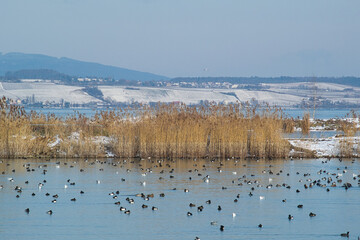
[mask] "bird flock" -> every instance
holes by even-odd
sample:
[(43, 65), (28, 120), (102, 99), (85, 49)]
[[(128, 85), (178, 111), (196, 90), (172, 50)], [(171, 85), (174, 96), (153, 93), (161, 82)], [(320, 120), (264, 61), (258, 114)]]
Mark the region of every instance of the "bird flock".
[[(255, 195), (260, 202), (268, 201), (269, 197), (265, 196), (266, 192), (275, 189), (286, 189), (299, 195), (297, 209), (307, 209), (309, 218), (317, 218), (316, 209), (308, 209), (306, 205), (301, 202), (300, 194), (304, 191), (309, 191), (316, 188), (329, 192), (333, 189), (340, 189), (347, 190), (360, 187), (360, 178), (359, 171), (349, 171), (347, 166), (329, 170), (324, 166), (331, 161), (342, 161), (342, 159), (328, 159), (320, 160), (325, 168), (317, 170), (316, 175), (306, 172), (295, 171), (295, 175), (298, 183), (295, 188), (291, 184), (286, 182), (286, 177), (290, 177), (290, 172), (273, 168), (270, 161), (259, 174), (255, 171), (243, 174), (237, 169), (246, 168), (251, 162), (242, 162), (236, 159), (227, 159), (191, 160), (192, 166), (187, 169), (187, 179), (186, 188), (168, 187), (156, 192), (148, 192), (147, 186), (154, 184), (146, 179), (151, 175), (155, 174), (159, 182), (167, 180), (170, 187), (172, 182), (177, 179), (176, 168), (178, 161), (187, 161), (180, 159), (174, 160), (168, 159), (158, 160), (147, 159), (97, 160), (84, 159), (84, 163), (90, 166), (94, 165), (99, 166), (98, 171), (104, 172), (105, 165), (118, 169), (115, 174), (120, 175), (119, 182), (119, 189), (115, 189), (107, 194), (121, 214), (134, 215), (135, 202), (139, 202), (142, 209), (150, 209), (154, 212), (162, 212), (162, 206), (151, 204), (154, 198), (166, 199), (169, 194), (180, 191), (184, 194), (183, 198), (188, 199), (187, 207), (176, 209), (176, 211), (183, 211), (183, 215), (189, 218), (194, 218), (196, 214), (209, 211), (221, 213), (225, 207), (229, 210), (229, 205), (223, 205), (216, 196), (228, 190), (232, 192), (237, 190), (241, 193), (233, 194), (233, 201), (236, 205), (242, 197), (254, 199)], [(53, 163), (50, 159), (40, 163), (24, 163), (21, 168), (28, 173), (35, 173), (43, 175), (43, 181), (34, 183), (31, 179), (19, 183), (14, 176), (17, 169), (10, 169), (11, 161), (0, 161), (1, 174), (6, 177), (7, 182), (17, 185), (13, 187), (15, 198), (22, 198), (24, 189), (33, 189), (29, 185), (35, 186), (39, 191), (31, 191), (31, 196), (36, 198), (38, 194), (43, 194), (49, 198), (49, 204), (56, 204), (60, 201), (78, 202), (79, 196), (86, 196), (87, 192), (82, 188), (77, 196), (70, 196), (64, 191), (54, 192), (55, 189), (47, 188), (48, 179), (47, 178), (51, 168), (60, 169), (64, 167), (69, 168), (77, 167), (79, 175), (86, 173), (87, 167), (80, 168), (77, 161), (60, 161)], [(193, 187), (192, 182), (209, 186), (215, 181), (221, 185), (213, 199), (208, 199), (201, 203), (191, 195)], [(127, 174), (137, 174), (139, 178), (132, 178), (132, 181), (137, 181), (138, 186), (142, 187), (143, 191), (131, 194), (123, 194), (120, 183), (127, 183)], [(217, 227), (219, 232), (223, 232), (227, 230), (225, 223), (215, 219), (209, 219), (209, 228)], [(69, 178), (62, 183), (65, 191), (74, 188), (77, 183)], [(287, 218), (290, 223), (296, 219), (295, 209), (290, 209)], [(259, 217), (259, 223), (253, 227), (263, 230), (267, 227)], [(5, 177), (1, 178), (0, 191), (13, 185), (3, 183)], [(229, 217), (236, 219), (240, 212), (235, 207)], [(56, 218), (56, 211), (50, 208), (43, 212)], [(350, 238), (350, 232), (345, 229), (344, 233), (337, 233), (339, 237)], [(225, 166), (227, 162), (231, 162), (238, 171), (230, 170)], [(93, 179), (93, 185), (100, 185), (107, 184), (98, 179)], [(226, 178), (220, 180), (215, 176), (219, 174), (227, 174)], [(32, 214), (30, 207), (24, 207), (25, 214)], [(213, 168), (217, 170), (212, 172), (214, 177), (209, 174), (208, 168)], [(284, 197), (281, 201), (284, 205), (289, 201)], [(194, 236), (195, 239), (200, 239), (200, 236)], [(264, 195), (260, 195), (259, 190), (260, 189)], [(67, 201), (62, 195), (68, 197)], [(291, 159), (290, 161), (301, 161)], [(355, 159), (350, 162), (355, 163)], [(346, 176), (347, 181), (343, 181)], [(114, 174), (110, 172), (105, 174)]]

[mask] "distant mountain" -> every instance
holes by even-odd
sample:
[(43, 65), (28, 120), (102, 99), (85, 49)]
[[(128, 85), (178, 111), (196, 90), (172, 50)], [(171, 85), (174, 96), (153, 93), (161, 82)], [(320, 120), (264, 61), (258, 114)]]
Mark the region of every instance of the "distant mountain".
[(54, 70), (54, 71), (71, 76), (84, 77), (93, 77), (108, 78), (132, 80), (149, 81), (168, 80), (167, 77), (150, 73), (131, 70), (123, 68), (105, 65), (89, 62), (80, 61), (68, 58), (58, 58), (44, 55), (36, 54), (13, 53), (1, 54), (0, 52), (0, 76), (4, 76), (8, 72), (12, 72), (21, 70), (42, 69)]

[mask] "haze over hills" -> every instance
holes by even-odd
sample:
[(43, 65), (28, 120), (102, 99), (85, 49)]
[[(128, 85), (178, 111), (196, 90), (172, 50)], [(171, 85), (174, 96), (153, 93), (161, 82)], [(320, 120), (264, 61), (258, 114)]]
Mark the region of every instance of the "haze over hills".
[(89, 77), (108, 78), (132, 80), (143, 81), (152, 81), (167, 80), (167, 77), (150, 73), (138, 71), (117, 67), (105, 65), (97, 63), (87, 62), (72, 59), (63, 57), (59, 58), (38, 54), (13, 53), (1, 54), (0, 52), (0, 76), (4, 76), (8, 72), (31, 69), (45, 69), (54, 70), (60, 73), (72, 76), (81, 77)]
[(222, 103), (241, 102), (267, 103), (274, 105), (296, 107), (303, 107), (311, 104), (320, 107), (360, 107), (360, 78), (356, 77), (225, 77), (184, 77), (170, 79), (164, 76), (94, 63), (80, 61), (67, 58), (59, 58), (35, 54), (14, 53), (0, 54), (0, 97), (5, 96), (23, 105), (50, 106), (59, 107), (73, 105), (95, 106), (140, 103), (152, 103), (161, 102), (172, 103), (201, 104), (206, 101)]

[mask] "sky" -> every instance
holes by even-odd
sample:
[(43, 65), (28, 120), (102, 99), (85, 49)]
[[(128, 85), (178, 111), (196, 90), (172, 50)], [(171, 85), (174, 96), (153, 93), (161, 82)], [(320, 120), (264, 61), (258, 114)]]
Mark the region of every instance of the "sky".
[(288, 76), (360, 76), (360, 0), (179, 0), (18, 0), (0, 0), (0, 53), (13, 52), (36, 53), (59, 57), (64, 57), (116, 66), (173, 77), (224, 76), (237, 77), (260, 76), (265, 77)]

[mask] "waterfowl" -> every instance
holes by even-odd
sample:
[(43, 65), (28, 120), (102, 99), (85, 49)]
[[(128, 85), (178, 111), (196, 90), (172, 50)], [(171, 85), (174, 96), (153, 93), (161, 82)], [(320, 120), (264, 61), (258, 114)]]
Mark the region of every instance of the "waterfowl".
[(258, 227), (261, 228), (264, 226), (261, 224), (259, 224)]
[(210, 224), (213, 225), (217, 225), (217, 222), (215, 221), (211, 221)]
[(124, 207), (120, 207), (120, 211), (126, 211), (126, 208)]
[(206, 203), (207, 204), (211, 204), (211, 200), (207, 200)]
[(219, 204), (217, 210), (220, 211), (222, 210), (221, 206)]
[(340, 235), (341, 237), (345, 237), (349, 238), (349, 232), (345, 233), (341, 233)]
[(191, 212), (187, 212), (187, 216), (192, 216), (193, 214)]
[(71, 198), (73, 199), (69, 199), (72, 201), (76, 201), (76, 198)]
[(302, 206), (301, 204), (296, 207), (298, 208), (303, 208), (303, 204)]
[(55, 199), (51, 201), (53, 202), (51, 203), (56, 203), (58, 201)]
[(142, 206), (143, 210), (144, 208), (148, 208), (148, 205), (143, 204)]
[(25, 211), (28, 215), (30, 211), (29, 208), (26, 208)]
[(196, 207), (196, 205), (192, 203), (191, 204), (190, 202), (189, 207)]
[(317, 215), (315, 213), (311, 212), (309, 214), (310, 217), (315, 217)]
[(220, 231), (224, 231), (224, 226), (222, 224), (220, 227)]
[(50, 210), (46, 212), (47, 214), (52, 215), (54, 213), (52, 212), (54, 211)]
[(129, 215), (130, 215), (130, 210), (128, 210), (123, 213)]
[(117, 205), (120, 205), (120, 201), (118, 201), (113, 204)]
[(289, 220), (293, 220), (295, 218), (293, 216), (289, 214), (288, 217)]

